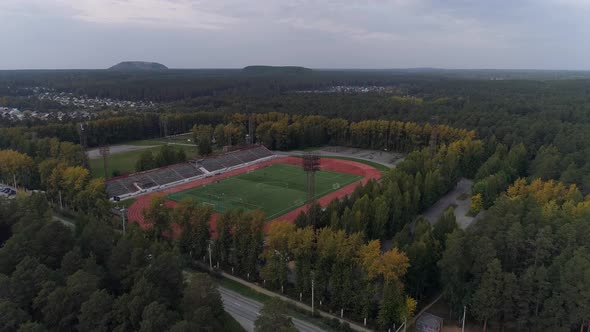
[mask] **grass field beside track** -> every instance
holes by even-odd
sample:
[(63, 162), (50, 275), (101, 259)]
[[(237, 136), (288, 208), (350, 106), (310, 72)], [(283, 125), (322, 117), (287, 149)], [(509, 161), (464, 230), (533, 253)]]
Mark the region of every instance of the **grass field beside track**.
[[(140, 150), (126, 151), (127, 152), (115, 153), (108, 156), (108, 171), (109, 177), (112, 176), (113, 171), (117, 170), (121, 174), (135, 172), (135, 166), (140, 156), (145, 150), (144, 148)], [(96, 178), (99, 177), (104, 177), (104, 166), (102, 157), (95, 159), (90, 159), (89, 162), (92, 176)], [(197, 156), (197, 150), (195, 146), (177, 145), (172, 145), (175, 147), (182, 148), (189, 159), (193, 157)], [(160, 146), (156, 146), (148, 149), (153, 153), (154, 157), (159, 150)], [(155, 145), (158, 143), (154, 142), (151, 144), (144, 144), (147, 145)], [(140, 145), (138, 144), (129, 144), (132, 145)], [(159, 143), (162, 145), (166, 143)]]
[[(168, 199), (179, 201), (186, 198), (194, 198), (203, 203), (213, 205), (216, 212), (222, 212), (228, 209), (239, 208), (247, 210), (255, 210), (259, 209), (265, 212), (268, 219), (273, 219), (303, 205), (306, 199), (307, 176), (302, 167), (285, 164), (273, 164), (273, 165), (255, 170), (208, 184), (192, 188), (168, 195)], [(316, 176), (316, 199), (361, 179), (361, 176), (330, 171), (317, 171)]]

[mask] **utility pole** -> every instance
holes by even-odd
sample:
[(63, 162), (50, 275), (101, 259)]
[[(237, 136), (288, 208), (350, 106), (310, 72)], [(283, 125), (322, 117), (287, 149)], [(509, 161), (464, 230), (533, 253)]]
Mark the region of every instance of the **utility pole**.
[(213, 270), (212, 263), (212, 259), (211, 246), (211, 242), (209, 242), (208, 248), (209, 256), (210, 270)]
[(126, 233), (126, 208), (123, 208), (121, 212), (122, 212), (122, 223), (123, 235), (127, 234)]
[(315, 281), (314, 283), (314, 279), (312, 276), (311, 284), (312, 288), (311, 286), (311, 294), (312, 310), (312, 315), (313, 315), (315, 311), (314, 306), (314, 287)]
[(465, 326), (466, 310), (466, 306), (464, 306), (464, 310), (462, 322), (462, 330), (460, 331), (464, 332)]

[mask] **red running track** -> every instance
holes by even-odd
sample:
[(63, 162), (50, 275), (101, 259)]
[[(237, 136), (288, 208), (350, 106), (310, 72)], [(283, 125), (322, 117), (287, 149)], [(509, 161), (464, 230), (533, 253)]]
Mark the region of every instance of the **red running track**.
[[(279, 158), (234, 170), (218, 175), (183, 184), (160, 191), (141, 196), (129, 207), (128, 214), (130, 222), (137, 222), (143, 230), (151, 228), (145, 221), (143, 217), (142, 211), (149, 206), (151, 199), (154, 195), (166, 195), (206, 184), (226, 178), (238, 175), (256, 169), (279, 163), (297, 165), (301, 165), (301, 159), (294, 157), (283, 157)], [(382, 177), (380, 171), (368, 165), (353, 161), (337, 159), (321, 158), (321, 168), (327, 170), (358, 175), (363, 177), (362, 179), (324, 196), (316, 201), (323, 207), (327, 206), (333, 199), (344, 197), (352, 193), (359, 184), (364, 184), (371, 179), (379, 180)], [(302, 206), (275, 219), (266, 224), (267, 229), (271, 222), (283, 221), (292, 222), (298, 215), (301, 211), (307, 211), (307, 206)], [(213, 236), (215, 236), (215, 230), (218, 213), (213, 213), (210, 223), (210, 228)], [(179, 228), (175, 223), (173, 226), (173, 233), (176, 237), (180, 232)], [(177, 203), (173, 201), (167, 201), (165, 205), (168, 207), (174, 207)]]

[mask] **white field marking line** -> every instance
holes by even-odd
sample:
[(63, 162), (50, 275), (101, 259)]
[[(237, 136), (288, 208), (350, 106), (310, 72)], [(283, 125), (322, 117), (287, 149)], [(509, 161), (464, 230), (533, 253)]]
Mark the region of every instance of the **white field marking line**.
[[(340, 188), (336, 189), (330, 188), (320, 193), (316, 193), (316, 198), (320, 198), (330, 193), (341, 189), (357, 181), (362, 179), (363, 177), (354, 175), (356, 176), (355, 177), (349, 181), (344, 181), (340, 183)], [(305, 205), (305, 203), (301, 204), (293, 204), (286, 208), (274, 213), (266, 218), (271, 219), (272, 219), (285, 213), (285, 211), (289, 211)], [(336, 178), (345, 177), (345, 174), (337, 174)]]
[(254, 210), (258, 209), (262, 209), (262, 207), (258, 205), (245, 201), (241, 198), (240, 198), (233, 196), (221, 196), (208, 192), (205, 194), (213, 197), (216, 199), (211, 199), (207, 197), (202, 198), (198, 197), (200, 196), (194, 195), (199, 201), (199, 199), (203, 199), (213, 203), (210, 204), (215, 206), (215, 207), (219, 206), (223, 204), (224, 206), (223, 202), (236, 203), (238, 203), (233, 205), (240, 205), (249, 206), (251, 210), (252, 209)]
[(290, 211), (295, 209), (304, 205), (305, 204), (292, 204), (294, 205), (289, 205), (288, 207), (277, 212), (267, 217), (269, 219), (273, 219), (286, 213), (285, 211)]
[[(286, 208), (274, 213), (266, 218), (270, 219), (273, 219), (278, 216), (285, 214), (285, 211), (290, 211), (305, 205), (305, 203), (301, 204), (293, 204)], [(320, 193), (316, 193), (316, 198), (320, 198), (332, 192), (336, 191), (356, 182), (359, 179), (354, 180), (340, 186), (340, 188), (336, 189), (329, 189), (325, 191)]]

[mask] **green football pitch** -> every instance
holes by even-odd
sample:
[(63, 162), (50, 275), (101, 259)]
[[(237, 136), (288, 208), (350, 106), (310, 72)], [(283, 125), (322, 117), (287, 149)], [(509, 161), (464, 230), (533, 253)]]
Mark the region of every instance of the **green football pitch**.
[[(241, 208), (247, 210), (254, 210), (259, 209), (265, 212), (269, 220), (284, 214), (304, 204), (307, 197), (306, 189), (307, 179), (302, 167), (285, 164), (274, 164), (269, 166), (207, 184), (168, 195), (168, 198), (174, 201), (178, 201), (188, 198), (194, 198), (203, 203), (213, 205), (216, 212), (222, 212), (228, 209)], [(362, 178), (361, 176), (324, 170), (316, 172), (316, 197), (318, 198), (356, 181)]]

